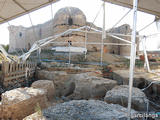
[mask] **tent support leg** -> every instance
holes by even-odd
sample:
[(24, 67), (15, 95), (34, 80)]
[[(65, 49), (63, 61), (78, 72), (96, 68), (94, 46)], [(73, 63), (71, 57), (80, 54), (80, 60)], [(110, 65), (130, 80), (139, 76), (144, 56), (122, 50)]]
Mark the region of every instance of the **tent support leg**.
[(105, 1), (103, 4), (103, 25), (102, 38), (101, 51), (101, 67), (103, 64), (103, 54), (104, 44), (104, 40), (106, 37), (105, 24)]
[[(85, 38), (85, 47), (87, 50), (87, 43), (86, 45), (88, 37), (87, 31), (87, 29), (86, 27)], [(85, 60), (86, 58), (86, 51), (85, 53)]]
[(148, 59), (146, 48), (146, 37), (144, 37), (143, 41), (142, 39), (143, 50), (145, 58), (145, 63), (147, 67), (147, 71), (150, 72), (151, 72)]
[(128, 104), (128, 120), (131, 120), (131, 110), (132, 94), (132, 89), (133, 85), (134, 71), (135, 66), (136, 50), (136, 33), (137, 17), (137, 12), (138, 0), (134, 0), (133, 3), (133, 29), (132, 34), (131, 49), (130, 64), (129, 79), (129, 89)]

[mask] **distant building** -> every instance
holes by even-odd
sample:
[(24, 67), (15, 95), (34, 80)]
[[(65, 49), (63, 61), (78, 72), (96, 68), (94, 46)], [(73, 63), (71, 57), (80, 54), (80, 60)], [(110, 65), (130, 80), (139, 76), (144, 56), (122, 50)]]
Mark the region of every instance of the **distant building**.
[[(46, 23), (27, 28), (22, 26), (9, 26), (9, 34), (10, 38), (9, 43), (9, 52), (13, 52), (16, 50), (20, 51), (18, 50), (24, 49), (29, 50), (35, 41), (46, 38), (54, 35), (59, 34), (69, 29), (73, 29), (81, 27), (86, 25), (90, 26), (92, 23), (86, 21), (86, 17), (84, 13), (79, 9), (74, 7), (66, 7), (61, 9), (55, 14), (54, 19), (47, 22)], [(49, 45), (44, 49), (50, 49), (51, 47), (62, 46), (68, 46), (68, 41), (70, 41), (74, 47), (83, 47), (86, 45), (82, 42), (85, 42), (85, 33), (79, 32), (72, 32), (71, 34), (64, 36), (61, 37), (54, 41), (55, 42)], [(109, 53), (127, 56), (130, 54), (130, 46), (123, 46), (105, 45), (104, 47), (104, 51)], [(126, 34), (131, 32), (130, 26), (126, 24), (119, 27), (109, 30), (109, 32), (116, 33)], [(101, 42), (102, 35), (98, 34), (88, 33), (87, 36), (87, 42)], [(91, 44), (93, 45), (87, 45), (87, 50), (90, 51), (98, 51), (101, 49), (101, 45)], [(125, 42), (112, 38), (108, 36), (107, 35), (107, 39), (103, 42), (110, 43), (125, 43)], [(101, 28), (97, 27), (94, 24), (91, 26), (99, 30), (103, 30)], [(124, 38), (130, 41), (130, 37), (122, 37)], [(82, 43), (73, 43), (75, 42), (80, 42)], [(56, 43), (60, 41), (61, 43)], [(66, 42), (64, 43), (63, 44), (62, 42)]]

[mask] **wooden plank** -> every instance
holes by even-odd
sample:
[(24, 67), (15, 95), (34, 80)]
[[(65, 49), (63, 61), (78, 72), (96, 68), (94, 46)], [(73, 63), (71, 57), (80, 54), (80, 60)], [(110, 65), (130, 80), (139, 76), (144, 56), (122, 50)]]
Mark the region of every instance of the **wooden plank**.
[[(23, 77), (25, 77), (25, 74), (21, 74), (23, 75), (12, 76), (14, 77), (8, 77), (4, 78), (4, 81), (12, 80), (13, 79), (17, 79)], [(34, 73), (34, 71), (32, 72), (30, 72), (30, 74)]]
[(10, 64), (10, 69), (9, 71), (11, 74), (12, 70), (12, 65), (13, 63)]

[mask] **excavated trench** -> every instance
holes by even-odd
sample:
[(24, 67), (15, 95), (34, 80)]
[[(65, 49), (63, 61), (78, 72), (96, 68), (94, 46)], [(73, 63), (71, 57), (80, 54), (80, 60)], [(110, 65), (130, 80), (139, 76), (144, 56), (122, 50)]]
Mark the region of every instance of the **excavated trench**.
[[(136, 82), (133, 83), (133, 87), (136, 87), (140, 89), (144, 92), (147, 97), (147, 98), (149, 101), (149, 112), (153, 111), (155, 112), (159, 112), (160, 108), (160, 84), (156, 83), (152, 83), (150, 79), (150, 81), (145, 78), (140, 78), (133, 80), (136, 81), (140, 81), (136, 83)], [(116, 75), (118, 74), (113, 71), (112, 70), (112, 69), (108, 67), (104, 70), (103, 68), (103, 76), (104, 78), (108, 78), (114, 80), (116, 80), (117, 81), (119, 85), (123, 85), (126, 84), (126, 78), (121, 77), (123, 76)]]
[[(142, 89), (147, 88), (144, 90), (144, 94), (145, 93), (147, 97), (150, 102), (149, 103), (149, 112), (155, 111), (153, 112), (159, 112), (160, 108), (160, 85), (158, 84), (153, 83), (154, 84), (150, 85), (151, 83), (152, 82), (150, 82), (145, 78), (138, 78), (139, 79), (137, 80), (141, 82), (134, 83), (133, 86), (138, 88), (142, 90)], [(103, 70), (105, 69), (102, 70), (103, 76), (104, 78), (108, 78), (114, 80), (116, 80), (117, 81), (119, 85), (123, 85), (123, 81), (125, 81), (125, 78), (118, 76), (119, 77), (114, 77), (118, 75), (113, 71), (112, 72), (112, 68), (106, 68), (108, 69)], [(30, 86), (33, 82), (37, 80), (36, 76), (32, 77), (34, 78), (30, 78), (29, 82), (28, 80), (28, 85), (26, 84), (24, 84), (20, 87), (25, 87)], [(80, 73), (83, 71), (68, 70), (66, 71), (73, 74)], [(54, 71), (55, 69), (56, 68), (53, 67), (49, 68), (49, 71)], [(61, 71), (63, 69), (65, 70), (64, 66), (63, 68), (59, 68), (58, 70), (58, 68), (55, 70)], [(147, 119), (150, 120), (155, 120), (153, 119)], [(1, 102), (1, 97), (0, 100)]]

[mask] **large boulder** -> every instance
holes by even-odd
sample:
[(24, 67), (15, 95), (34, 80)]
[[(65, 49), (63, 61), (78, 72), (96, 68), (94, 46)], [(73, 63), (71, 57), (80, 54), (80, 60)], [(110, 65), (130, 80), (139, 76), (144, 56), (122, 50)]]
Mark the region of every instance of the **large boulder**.
[[(119, 105), (109, 104), (102, 101), (96, 100), (74, 100), (72, 101), (58, 104), (55, 106), (50, 107), (43, 111), (43, 115), (47, 117), (47, 120), (127, 120), (127, 109)], [(136, 113), (136, 111), (132, 110), (131, 113), (132, 115)]]
[[(128, 103), (129, 89), (128, 85), (120, 85), (122, 86), (117, 86), (115, 87), (111, 90), (106, 93), (104, 100), (105, 101), (108, 103), (119, 104), (125, 107), (127, 107)], [(136, 88), (133, 87), (132, 98), (132, 108), (139, 111), (146, 111), (147, 109), (147, 104), (148, 100), (147, 100), (146, 96), (140, 89)]]
[(81, 74), (77, 74), (73, 76), (72, 75), (71, 81), (75, 83), (75, 88), (74, 92), (70, 97), (74, 99), (82, 99), (97, 98), (101, 98), (105, 96), (106, 92), (112, 89), (117, 84), (116, 81), (110, 80), (111, 79), (106, 79), (101, 77), (91, 76), (87, 74), (89, 73), (83, 73)]
[(35, 112), (35, 108), (38, 106), (41, 109), (43, 109), (47, 107), (48, 106), (48, 102), (45, 93), (45, 91), (41, 89), (27, 88), (28, 87), (24, 88), (20, 88), (14, 89), (10, 91), (8, 91), (2, 94), (2, 111), (1, 116), (2, 114), (2, 119), (6, 119), (6, 120), (10, 119), (17, 120), (21, 120), (25, 117)]
[(47, 91), (47, 94), (46, 92), (48, 100), (51, 101), (53, 100), (55, 94), (55, 90), (53, 82), (48, 80), (39, 80), (34, 82), (33, 82), (31, 86), (31, 87), (36, 88), (45, 89), (43, 90)]

